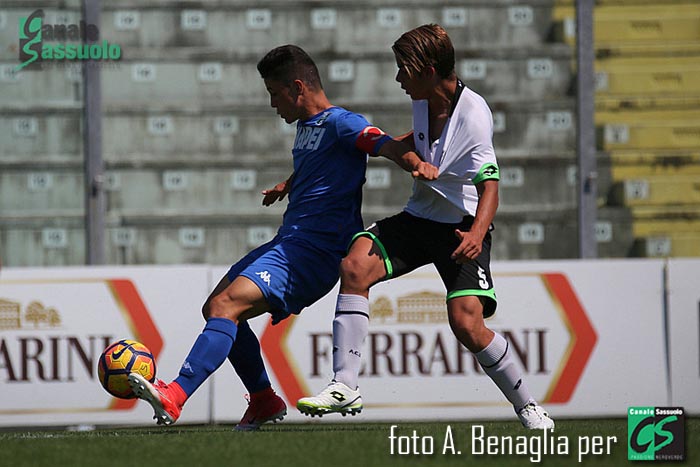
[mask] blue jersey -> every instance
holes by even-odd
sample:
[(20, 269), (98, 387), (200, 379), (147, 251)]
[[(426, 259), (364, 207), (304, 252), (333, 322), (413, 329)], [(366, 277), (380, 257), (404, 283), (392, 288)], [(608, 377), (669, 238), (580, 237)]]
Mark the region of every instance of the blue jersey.
[(332, 107), (308, 119), (297, 123), (297, 131), (293, 149), (293, 159), (294, 171), (288, 205), (279, 234), (286, 235), (299, 233), (327, 247), (345, 250), (353, 234), (363, 229), (361, 214), (362, 189), (365, 179), (368, 152), (374, 153), (389, 137), (368, 123), (364, 117), (339, 107)]
[(231, 267), (228, 273), (228, 280), (232, 281), (238, 276), (246, 277), (257, 285), (270, 306), (274, 324), (292, 314), (296, 314), (328, 293), (338, 281), (339, 265), (353, 235), (363, 229), (361, 214), (361, 190), (365, 180), (368, 153), (374, 154), (390, 137), (377, 128), (370, 125), (364, 117), (341, 108), (333, 107), (297, 124), (297, 131), (293, 151), (294, 171), (287, 210), (277, 236), (269, 242), (255, 249)]

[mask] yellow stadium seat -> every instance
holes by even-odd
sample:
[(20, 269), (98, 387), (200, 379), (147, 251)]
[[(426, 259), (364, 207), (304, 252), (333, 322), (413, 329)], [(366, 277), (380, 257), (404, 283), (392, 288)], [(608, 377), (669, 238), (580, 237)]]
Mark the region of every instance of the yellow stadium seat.
[(653, 94), (700, 94), (700, 61), (697, 56), (653, 57), (636, 57), (619, 57), (596, 61), (596, 69), (599, 84), (597, 91), (597, 95), (614, 94), (618, 95)]
[(661, 176), (632, 178), (617, 182), (613, 186), (610, 201), (617, 204), (633, 207), (638, 206), (671, 206), (675, 208), (680, 205), (700, 205), (700, 175), (677, 175), (675, 176)]
[(610, 155), (611, 167), (611, 176), (613, 181), (619, 181), (641, 177), (646, 178), (658, 176), (670, 177), (675, 176), (694, 176), (700, 178), (700, 151), (669, 151), (665, 150), (651, 151), (633, 151), (611, 151)]
[(664, 109), (660, 110), (645, 109), (629, 111), (625, 110), (595, 112), (595, 123), (599, 129), (599, 147), (605, 150), (628, 149), (683, 149), (692, 150), (700, 148), (700, 109)]
[(678, 233), (688, 233), (700, 234), (700, 206), (640, 206), (632, 208), (633, 226), (633, 233), (635, 237), (644, 237), (666, 235)]
[[(642, 43), (690, 41), (700, 41), (700, 4), (696, 3), (676, 2), (663, 4), (647, 2), (636, 2), (632, 4), (622, 5), (609, 2), (597, 2), (594, 14), (594, 36), (597, 47), (602, 47), (606, 44), (633, 43)], [(553, 18), (564, 23), (574, 21), (576, 13), (572, 0), (568, 2), (558, 2), (553, 10)], [(567, 42), (573, 43), (576, 39), (572, 35), (572, 30), (570, 26), (565, 28), (565, 38)]]

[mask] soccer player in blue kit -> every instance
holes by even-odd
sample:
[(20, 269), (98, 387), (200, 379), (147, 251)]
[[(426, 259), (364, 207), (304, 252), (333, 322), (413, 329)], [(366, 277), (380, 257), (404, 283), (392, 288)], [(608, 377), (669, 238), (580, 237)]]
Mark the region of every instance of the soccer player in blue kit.
[(236, 428), (240, 430), (255, 430), (263, 423), (282, 419), (286, 414), (286, 404), (273, 390), (264, 366), (258, 340), (246, 320), (270, 312), (274, 324), (312, 304), (331, 290), (338, 280), (340, 263), (354, 234), (363, 229), (361, 214), (361, 190), (364, 182), (368, 155), (388, 157), (417, 178), (429, 180), (437, 177), (437, 169), (424, 161), (404, 143), (394, 140), (361, 116), (331, 104), (325, 95), (316, 64), (302, 49), (292, 44), (272, 49), (256, 65), (270, 96), (270, 104), (287, 123), (297, 122), (297, 131), (293, 149), (293, 174), (285, 181), (264, 192), (263, 205), (267, 206), (288, 196), (288, 205), (276, 237), (251, 252), (230, 268), (206, 301), (202, 311), (207, 323), (191, 349), (174, 381), (167, 383), (159, 379), (153, 384), (134, 372), (128, 378), (135, 395), (152, 405), (158, 424), (170, 425), (177, 420), (186, 401), (205, 380), (228, 358), (250, 394), (249, 406)]

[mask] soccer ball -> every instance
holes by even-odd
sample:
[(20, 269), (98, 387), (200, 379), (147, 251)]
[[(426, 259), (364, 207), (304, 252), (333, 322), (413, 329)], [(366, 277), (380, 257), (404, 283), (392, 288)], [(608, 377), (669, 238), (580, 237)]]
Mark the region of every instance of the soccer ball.
[(136, 397), (128, 382), (128, 374), (133, 373), (138, 373), (151, 382), (155, 381), (156, 367), (154, 357), (145, 345), (136, 341), (123, 339), (108, 346), (101, 355), (98, 362), (98, 377), (101, 384), (106, 391), (117, 398), (130, 399)]

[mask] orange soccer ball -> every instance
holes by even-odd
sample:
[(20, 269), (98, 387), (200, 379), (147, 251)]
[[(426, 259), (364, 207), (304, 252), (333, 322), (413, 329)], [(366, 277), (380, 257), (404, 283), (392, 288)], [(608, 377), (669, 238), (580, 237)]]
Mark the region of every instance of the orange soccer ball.
[(138, 373), (151, 382), (155, 381), (156, 371), (155, 359), (148, 348), (142, 343), (132, 340), (123, 339), (108, 346), (101, 355), (98, 362), (98, 377), (101, 384), (106, 391), (117, 398), (130, 399), (136, 397), (128, 382), (128, 374), (133, 373)]

